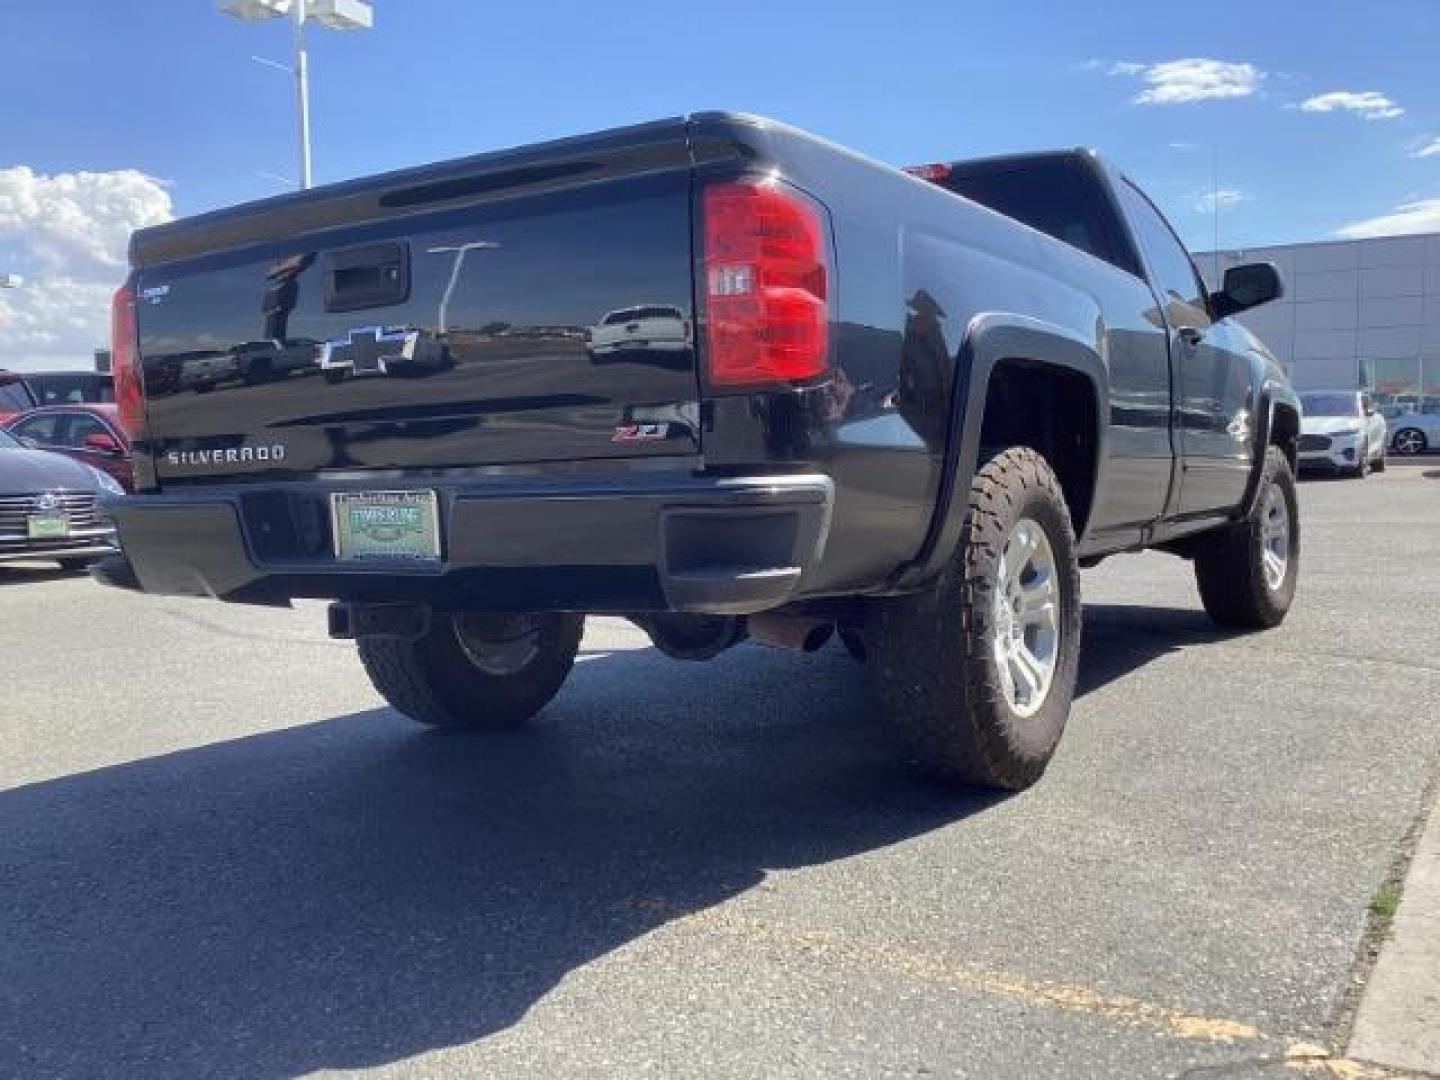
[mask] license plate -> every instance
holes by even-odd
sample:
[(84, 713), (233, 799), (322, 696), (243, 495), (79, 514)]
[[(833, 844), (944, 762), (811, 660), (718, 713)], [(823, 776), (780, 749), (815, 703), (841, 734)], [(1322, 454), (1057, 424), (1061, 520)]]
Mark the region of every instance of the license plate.
[(440, 555), (438, 502), (435, 491), (413, 491), (332, 493), (332, 518), (335, 554), (339, 560), (396, 559), (423, 561), (439, 561)]
[(30, 539), (64, 538), (70, 535), (70, 523), (68, 517), (64, 515), (35, 514), (27, 517), (27, 532)]

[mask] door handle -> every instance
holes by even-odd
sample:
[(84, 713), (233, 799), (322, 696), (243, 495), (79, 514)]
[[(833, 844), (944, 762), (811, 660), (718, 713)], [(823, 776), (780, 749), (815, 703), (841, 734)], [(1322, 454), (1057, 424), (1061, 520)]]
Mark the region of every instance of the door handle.
[(1181, 327), (1177, 332), (1177, 336), (1181, 342), (1191, 347), (1195, 347), (1199, 345), (1203, 339), (1203, 334), (1198, 328), (1188, 327)]
[(335, 313), (400, 304), (408, 299), (410, 288), (410, 269), (408, 244), (401, 242), (386, 242), (324, 253), (324, 272), (325, 312)]

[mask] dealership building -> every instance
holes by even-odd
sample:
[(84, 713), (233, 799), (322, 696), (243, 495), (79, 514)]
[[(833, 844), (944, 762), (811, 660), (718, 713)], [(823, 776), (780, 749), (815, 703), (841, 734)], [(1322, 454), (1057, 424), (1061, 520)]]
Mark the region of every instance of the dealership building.
[(1440, 412), (1440, 233), (1249, 248), (1197, 255), (1196, 261), (1210, 284), (1230, 266), (1264, 260), (1277, 264), (1286, 285), (1285, 297), (1239, 317), (1277, 355), (1300, 390), (1360, 387), (1371, 390), (1382, 408), (1391, 413), (1412, 409)]

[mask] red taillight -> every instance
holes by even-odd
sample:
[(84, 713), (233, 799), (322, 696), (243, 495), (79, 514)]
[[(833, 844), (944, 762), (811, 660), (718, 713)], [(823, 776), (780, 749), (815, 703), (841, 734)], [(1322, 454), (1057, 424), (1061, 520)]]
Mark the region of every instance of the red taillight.
[(819, 209), (798, 193), (777, 184), (732, 181), (707, 187), (702, 197), (706, 316), (706, 371), (709, 383), (722, 388), (781, 384), (810, 379), (827, 370), (829, 280), (826, 233)]
[(903, 171), (924, 180), (937, 183), (948, 179), (952, 171), (952, 166), (944, 163), (932, 163), (904, 167)]
[(115, 293), (112, 300), (111, 321), (111, 361), (115, 398), (120, 425), (131, 440), (136, 439), (143, 428), (145, 419), (144, 402), (139, 363), (137, 326), (133, 291), (129, 285), (123, 285)]

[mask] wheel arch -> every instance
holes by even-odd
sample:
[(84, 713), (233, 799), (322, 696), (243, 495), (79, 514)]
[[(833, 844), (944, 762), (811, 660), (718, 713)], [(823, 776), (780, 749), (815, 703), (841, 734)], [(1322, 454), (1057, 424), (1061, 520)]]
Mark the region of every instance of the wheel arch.
[(979, 466), (987, 407), (996, 378), (1017, 366), (1074, 380), (1083, 379), (1090, 391), (1088, 415), (1093, 436), (1084, 468), (1072, 471), (1083, 476), (1084, 491), (1066, 490), (1068, 503), (1082, 507), (1082, 520), (1074, 522), (1077, 544), (1083, 537), (1089, 522), (1083, 519), (1094, 505), (1105, 448), (1109, 382), (1106, 366), (1094, 344), (1061, 326), (1019, 314), (989, 313), (975, 317), (969, 324), (957, 360), (944, 458), (932, 522), (918, 554), (900, 569), (893, 584), (899, 592), (920, 586), (939, 572), (952, 555), (960, 535), (966, 504), (963, 494)]
[(1265, 464), (1265, 452), (1270, 445), (1278, 446), (1284, 454), (1292, 471), (1298, 470), (1298, 443), (1301, 413), (1298, 400), (1292, 392), (1284, 392), (1272, 385), (1267, 385), (1262, 390), (1257, 412), (1259, 420), (1256, 436), (1256, 450), (1239, 517), (1248, 517), (1253, 512), (1260, 493), (1260, 483)]

